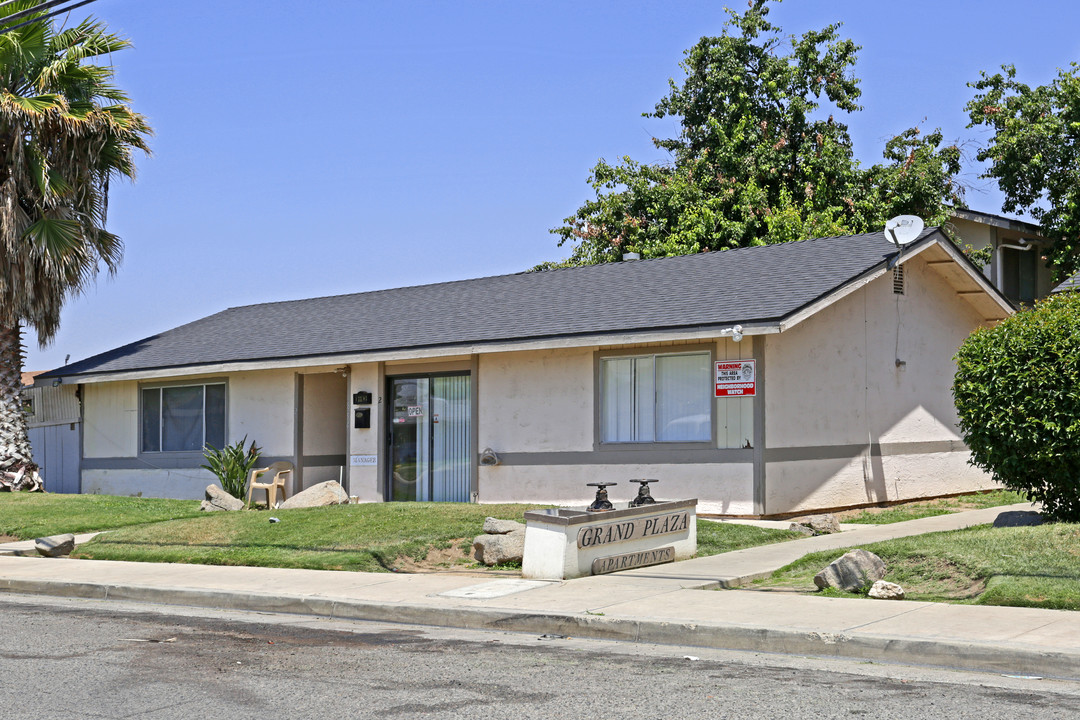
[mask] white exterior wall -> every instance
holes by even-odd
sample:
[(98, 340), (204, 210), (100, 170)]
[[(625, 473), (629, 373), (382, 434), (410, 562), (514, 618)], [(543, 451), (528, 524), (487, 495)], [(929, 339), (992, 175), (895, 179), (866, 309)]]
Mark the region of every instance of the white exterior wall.
[(515, 452), (591, 451), (593, 447), (593, 348), (489, 354), (480, 356), (479, 433), (480, 450), (489, 446), (497, 452)]
[(666, 500), (698, 499), (698, 514), (713, 514), (748, 515), (753, 513), (753, 463), (724, 464), (590, 464), (543, 466), (500, 466), (480, 468), (480, 502), (489, 503), (534, 502), (578, 507), (590, 505), (595, 496), (595, 489), (586, 485), (591, 482), (617, 482), (617, 486), (608, 488), (611, 502), (625, 504), (637, 494), (638, 484), (630, 482), (630, 478), (657, 478), (661, 481), (651, 486), (653, 497)]
[[(355, 429), (351, 416), (348, 420), (348, 455), (353, 456), (373, 457), (378, 455), (380, 433), (385, 432), (383, 423), (384, 419), (385, 407), (382, 403), (383, 389), (380, 385), (379, 367), (377, 363), (351, 365), (349, 377), (348, 399), (350, 403), (353, 394), (360, 391), (370, 392), (372, 396), (370, 429)], [(356, 496), (361, 502), (375, 502), (383, 500), (382, 486), (379, 475), (379, 467), (373, 465), (351, 466), (347, 469), (348, 484), (347, 489), (351, 496)]]
[[(303, 456), (302, 480), (304, 488), (326, 481), (345, 481), (344, 469), (347, 465), (347, 436), (346, 425), (349, 402), (346, 373), (343, 369), (329, 372), (307, 373), (303, 374), (303, 435), (301, 447)], [(329, 456), (335, 458), (331, 464), (325, 464)], [(294, 486), (293, 492), (300, 490)]]
[[(766, 514), (773, 514), (940, 495), (993, 487), (987, 474), (967, 465), (951, 394), (955, 366), (951, 356), (980, 321), (975, 312), (957, 298), (949, 285), (917, 256), (905, 263), (906, 295), (894, 295), (890, 272), (787, 331), (767, 339), (765, 369), (766, 415)], [(907, 363), (897, 368), (896, 358)], [(870, 451), (879, 444), (881, 453)]]
[[(595, 490), (586, 486), (590, 482), (618, 482), (609, 492), (613, 502), (629, 501), (639, 488), (630, 478), (657, 478), (661, 481), (653, 487), (653, 496), (670, 500), (699, 498), (699, 513), (753, 514), (753, 464), (690, 464), (646, 459), (654, 451), (660, 458), (679, 451), (638, 446), (610, 451), (611, 462), (604, 463), (597, 452), (594, 380), (598, 347), (584, 348), (481, 355), (479, 361), (479, 449), (490, 447), (507, 460), (502, 465), (479, 468), (479, 501), (489, 503), (528, 501), (570, 505), (587, 505), (592, 501)], [(719, 448), (742, 448), (753, 435), (752, 398), (715, 400)], [(735, 343), (725, 338), (712, 342), (715, 359), (749, 358), (752, 354), (752, 342)], [(606, 348), (620, 355), (678, 352), (687, 347), (667, 342)], [(582, 452), (592, 455), (588, 462), (582, 462)]]
[[(216, 480), (212, 474), (198, 467), (204, 462), (201, 454), (192, 454), (188, 467), (166, 467), (167, 463), (156, 463), (152, 453), (139, 457), (137, 444), (139, 432), (139, 383), (135, 381), (108, 382), (83, 385), (83, 449), (82, 492), (152, 497), (201, 498), (207, 485)], [(228, 383), (227, 400), (227, 442), (231, 444), (247, 436), (248, 443), (253, 440), (262, 448), (263, 456), (292, 457), (294, 442), (293, 410), (295, 387), (294, 371), (288, 370), (267, 370), (223, 375), (177, 377), (176, 381), (189, 380), (193, 383), (225, 377)]]

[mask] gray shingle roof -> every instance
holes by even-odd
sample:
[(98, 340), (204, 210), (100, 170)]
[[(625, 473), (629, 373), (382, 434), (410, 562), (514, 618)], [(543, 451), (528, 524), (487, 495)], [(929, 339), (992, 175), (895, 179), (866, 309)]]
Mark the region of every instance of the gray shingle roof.
[[(620, 332), (690, 329), (721, 325), (777, 322), (884, 262), (897, 251), (881, 232), (693, 255), (516, 274), (345, 295), (236, 307), (50, 372), (66, 376), (314, 356), (565, 337)], [(938, 234), (929, 227), (917, 242)]]

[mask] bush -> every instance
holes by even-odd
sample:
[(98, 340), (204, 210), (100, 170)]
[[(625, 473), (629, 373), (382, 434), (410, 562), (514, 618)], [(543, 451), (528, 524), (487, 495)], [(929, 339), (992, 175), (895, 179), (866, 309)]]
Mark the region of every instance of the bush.
[(208, 444), (203, 451), (207, 464), (200, 466), (210, 471), (218, 478), (223, 490), (238, 499), (244, 499), (247, 480), (251, 470), (256, 467), (262, 450), (252, 441), (249, 449), (245, 452), (244, 447), (247, 437), (246, 435), (242, 440), (232, 445), (228, 445), (219, 450)]
[(1039, 303), (1033, 309), (1021, 311), (994, 327), (976, 330), (959, 348), (953, 393), (965, 441), (972, 452), (971, 463), (991, 473), (1003, 485), (1044, 504), (1044, 515), (1053, 520), (1080, 521), (1080, 293), (1062, 293)]

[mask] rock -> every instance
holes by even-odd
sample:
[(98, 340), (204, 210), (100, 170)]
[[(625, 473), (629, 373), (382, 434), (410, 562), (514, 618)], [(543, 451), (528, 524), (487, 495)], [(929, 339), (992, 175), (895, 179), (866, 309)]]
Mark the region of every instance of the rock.
[(882, 580), (878, 580), (873, 585), (868, 592), (868, 596), (875, 599), (898, 600), (904, 599), (905, 595), (903, 588), (900, 585)]
[(814, 577), (814, 583), (820, 589), (831, 587), (850, 592), (858, 592), (867, 589), (875, 582), (882, 579), (886, 570), (884, 562), (876, 555), (862, 549), (858, 549), (847, 553), (833, 562)]
[(484, 522), (483, 527), (483, 533), (498, 535), (507, 534), (516, 531), (525, 529), (525, 524), (510, 520), (503, 520), (491, 517), (487, 517)]
[(511, 562), (520, 562), (523, 558), (525, 539), (525, 530), (521, 529), (505, 534), (486, 534), (475, 537), (473, 545), (474, 555), (477, 561), (489, 566)]
[(35, 539), (35, 547), (40, 554), (46, 557), (59, 557), (68, 555), (75, 549), (75, 537), (72, 533), (40, 538)]
[(814, 515), (802, 521), (806, 526), (810, 527), (815, 535), (829, 534), (842, 532), (835, 515), (830, 514)]
[(244, 509), (245, 505), (244, 501), (234, 497), (215, 484), (207, 485), (205, 492), (205, 499), (200, 506), (200, 510), (205, 511), (235, 511)]
[(1017, 527), (1041, 525), (1043, 521), (1041, 514), (1035, 511), (1007, 511), (999, 514), (993, 523), (993, 527)]
[(814, 532), (812, 528), (805, 524), (797, 523), (792, 523), (790, 524), (788, 529), (791, 531), (798, 532), (806, 536), (813, 536)]
[(281, 503), (279, 509), (289, 509), (335, 505), (348, 503), (348, 495), (342, 486), (337, 481), (327, 481), (315, 485), (300, 492)]

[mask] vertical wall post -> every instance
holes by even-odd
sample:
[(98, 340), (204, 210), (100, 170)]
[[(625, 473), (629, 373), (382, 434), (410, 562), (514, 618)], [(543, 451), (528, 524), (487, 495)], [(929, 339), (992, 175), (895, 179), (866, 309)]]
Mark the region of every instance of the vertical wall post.
[(766, 502), (767, 498), (766, 481), (766, 453), (765, 394), (767, 390), (765, 360), (765, 335), (749, 336), (753, 344), (752, 348), (753, 356), (756, 362), (756, 392), (753, 402), (753, 444), (754, 450), (753, 475), (754, 513), (760, 517), (767, 513)]

